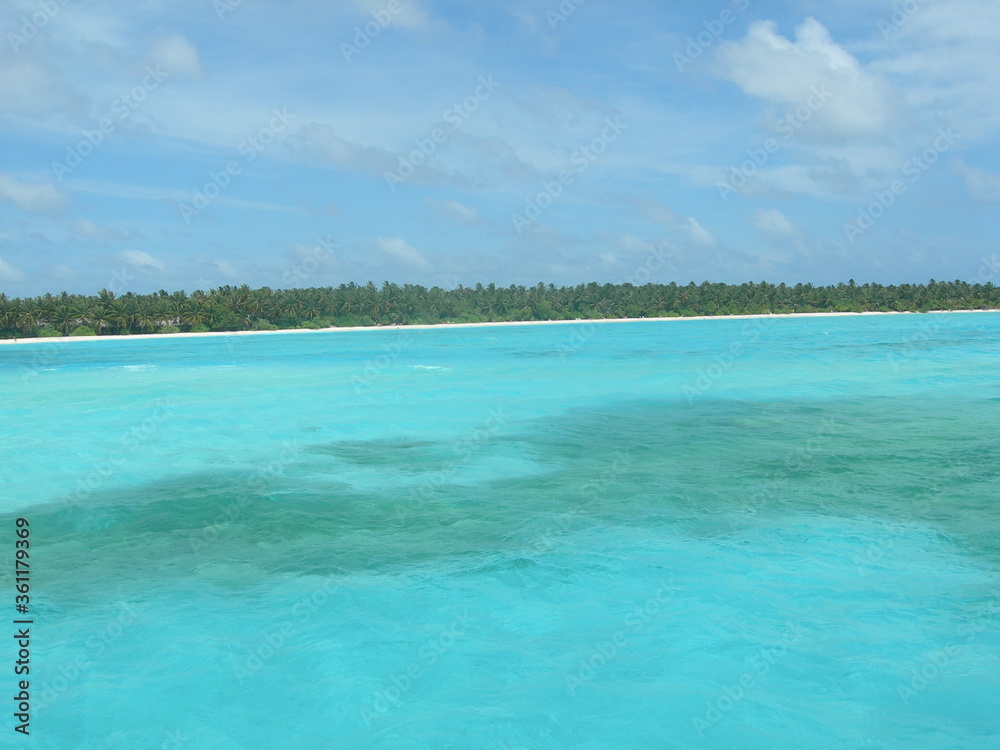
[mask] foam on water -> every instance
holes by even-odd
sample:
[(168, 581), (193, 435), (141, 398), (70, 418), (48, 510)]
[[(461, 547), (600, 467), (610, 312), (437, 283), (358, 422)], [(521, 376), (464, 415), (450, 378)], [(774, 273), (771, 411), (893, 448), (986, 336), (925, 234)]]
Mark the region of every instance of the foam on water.
[[(925, 316), (495, 328), (489, 341), (473, 329), (73, 343), (41, 355), (19, 346), (0, 348), (4, 528), (20, 513), (33, 529), (34, 743), (41, 748), (160, 748), (177, 739), (190, 748), (994, 748), (1000, 745), (1000, 514), (996, 501), (1000, 476), (1000, 317), (949, 315), (928, 335)], [(420, 374), (427, 362), (440, 362), (433, 379)]]

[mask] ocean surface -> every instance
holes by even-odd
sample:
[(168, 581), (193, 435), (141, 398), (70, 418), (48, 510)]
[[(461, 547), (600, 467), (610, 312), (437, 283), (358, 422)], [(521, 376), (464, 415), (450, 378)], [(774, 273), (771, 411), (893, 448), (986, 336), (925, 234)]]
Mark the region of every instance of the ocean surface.
[(14, 518), (26, 517), (31, 528), (31, 741), (13, 733), (14, 645), (8, 637), (0, 688), (8, 698), (0, 745), (55, 749), (483, 748), (493, 750), (632, 748), (997, 749), (1000, 737), (1000, 314), (969, 314), (650, 322), (65, 342), (0, 347), (0, 516), (7, 573), (3, 611), (14, 616)]

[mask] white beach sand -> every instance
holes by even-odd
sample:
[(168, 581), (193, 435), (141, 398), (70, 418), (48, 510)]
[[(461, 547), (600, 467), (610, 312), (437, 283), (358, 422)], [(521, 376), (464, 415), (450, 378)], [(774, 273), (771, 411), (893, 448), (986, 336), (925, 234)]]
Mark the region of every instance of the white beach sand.
[(961, 313), (996, 312), (1000, 310), (942, 310), (923, 313), (905, 312), (831, 312), (772, 314), (642, 318), (557, 320), (549, 321), (525, 321), (466, 323), (451, 323), (418, 325), (335, 327), (319, 329), (282, 329), (274, 331), (249, 331), (187, 332), (168, 334), (147, 334), (33, 338), (21, 339), (1, 339), (0, 345), (38, 344), (42, 343), (117, 340), (163, 339), (284, 334), (293, 333), (297, 334), (366, 331), (387, 331), (518, 326), (605, 323), (672, 322), (683, 321), (770, 318), (794, 318), (893, 315), (927, 315)]

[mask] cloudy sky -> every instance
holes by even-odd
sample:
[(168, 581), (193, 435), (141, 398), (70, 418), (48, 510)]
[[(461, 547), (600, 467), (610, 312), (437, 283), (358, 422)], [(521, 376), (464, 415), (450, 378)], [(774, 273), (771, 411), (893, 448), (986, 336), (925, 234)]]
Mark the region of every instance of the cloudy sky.
[(131, 0), (5, 0), (0, 8), (0, 290), (11, 296), (56, 292), (191, 290), (239, 283), (276, 288), (387, 280), (432, 285), (646, 280), (799, 282), (973, 280), (997, 251), (1000, 179), (1000, 4), (993, 0), (718, 0)]

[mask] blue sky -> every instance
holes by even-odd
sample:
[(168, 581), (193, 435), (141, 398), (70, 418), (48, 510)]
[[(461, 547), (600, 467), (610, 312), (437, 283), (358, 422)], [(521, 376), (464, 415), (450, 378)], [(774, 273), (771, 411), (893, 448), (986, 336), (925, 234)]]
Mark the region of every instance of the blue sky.
[(191, 290), (241, 283), (277, 288), (388, 280), (429, 285), (651, 281), (915, 282), (937, 279), (994, 280), (1000, 189), (1000, 5), (993, 0), (691, 1), (512, 0), (508, 2), (415, 0), (138, 0), (128, 3), (81, 0), (7, 0), (0, 11), (0, 290), (12, 296), (67, 292)]

